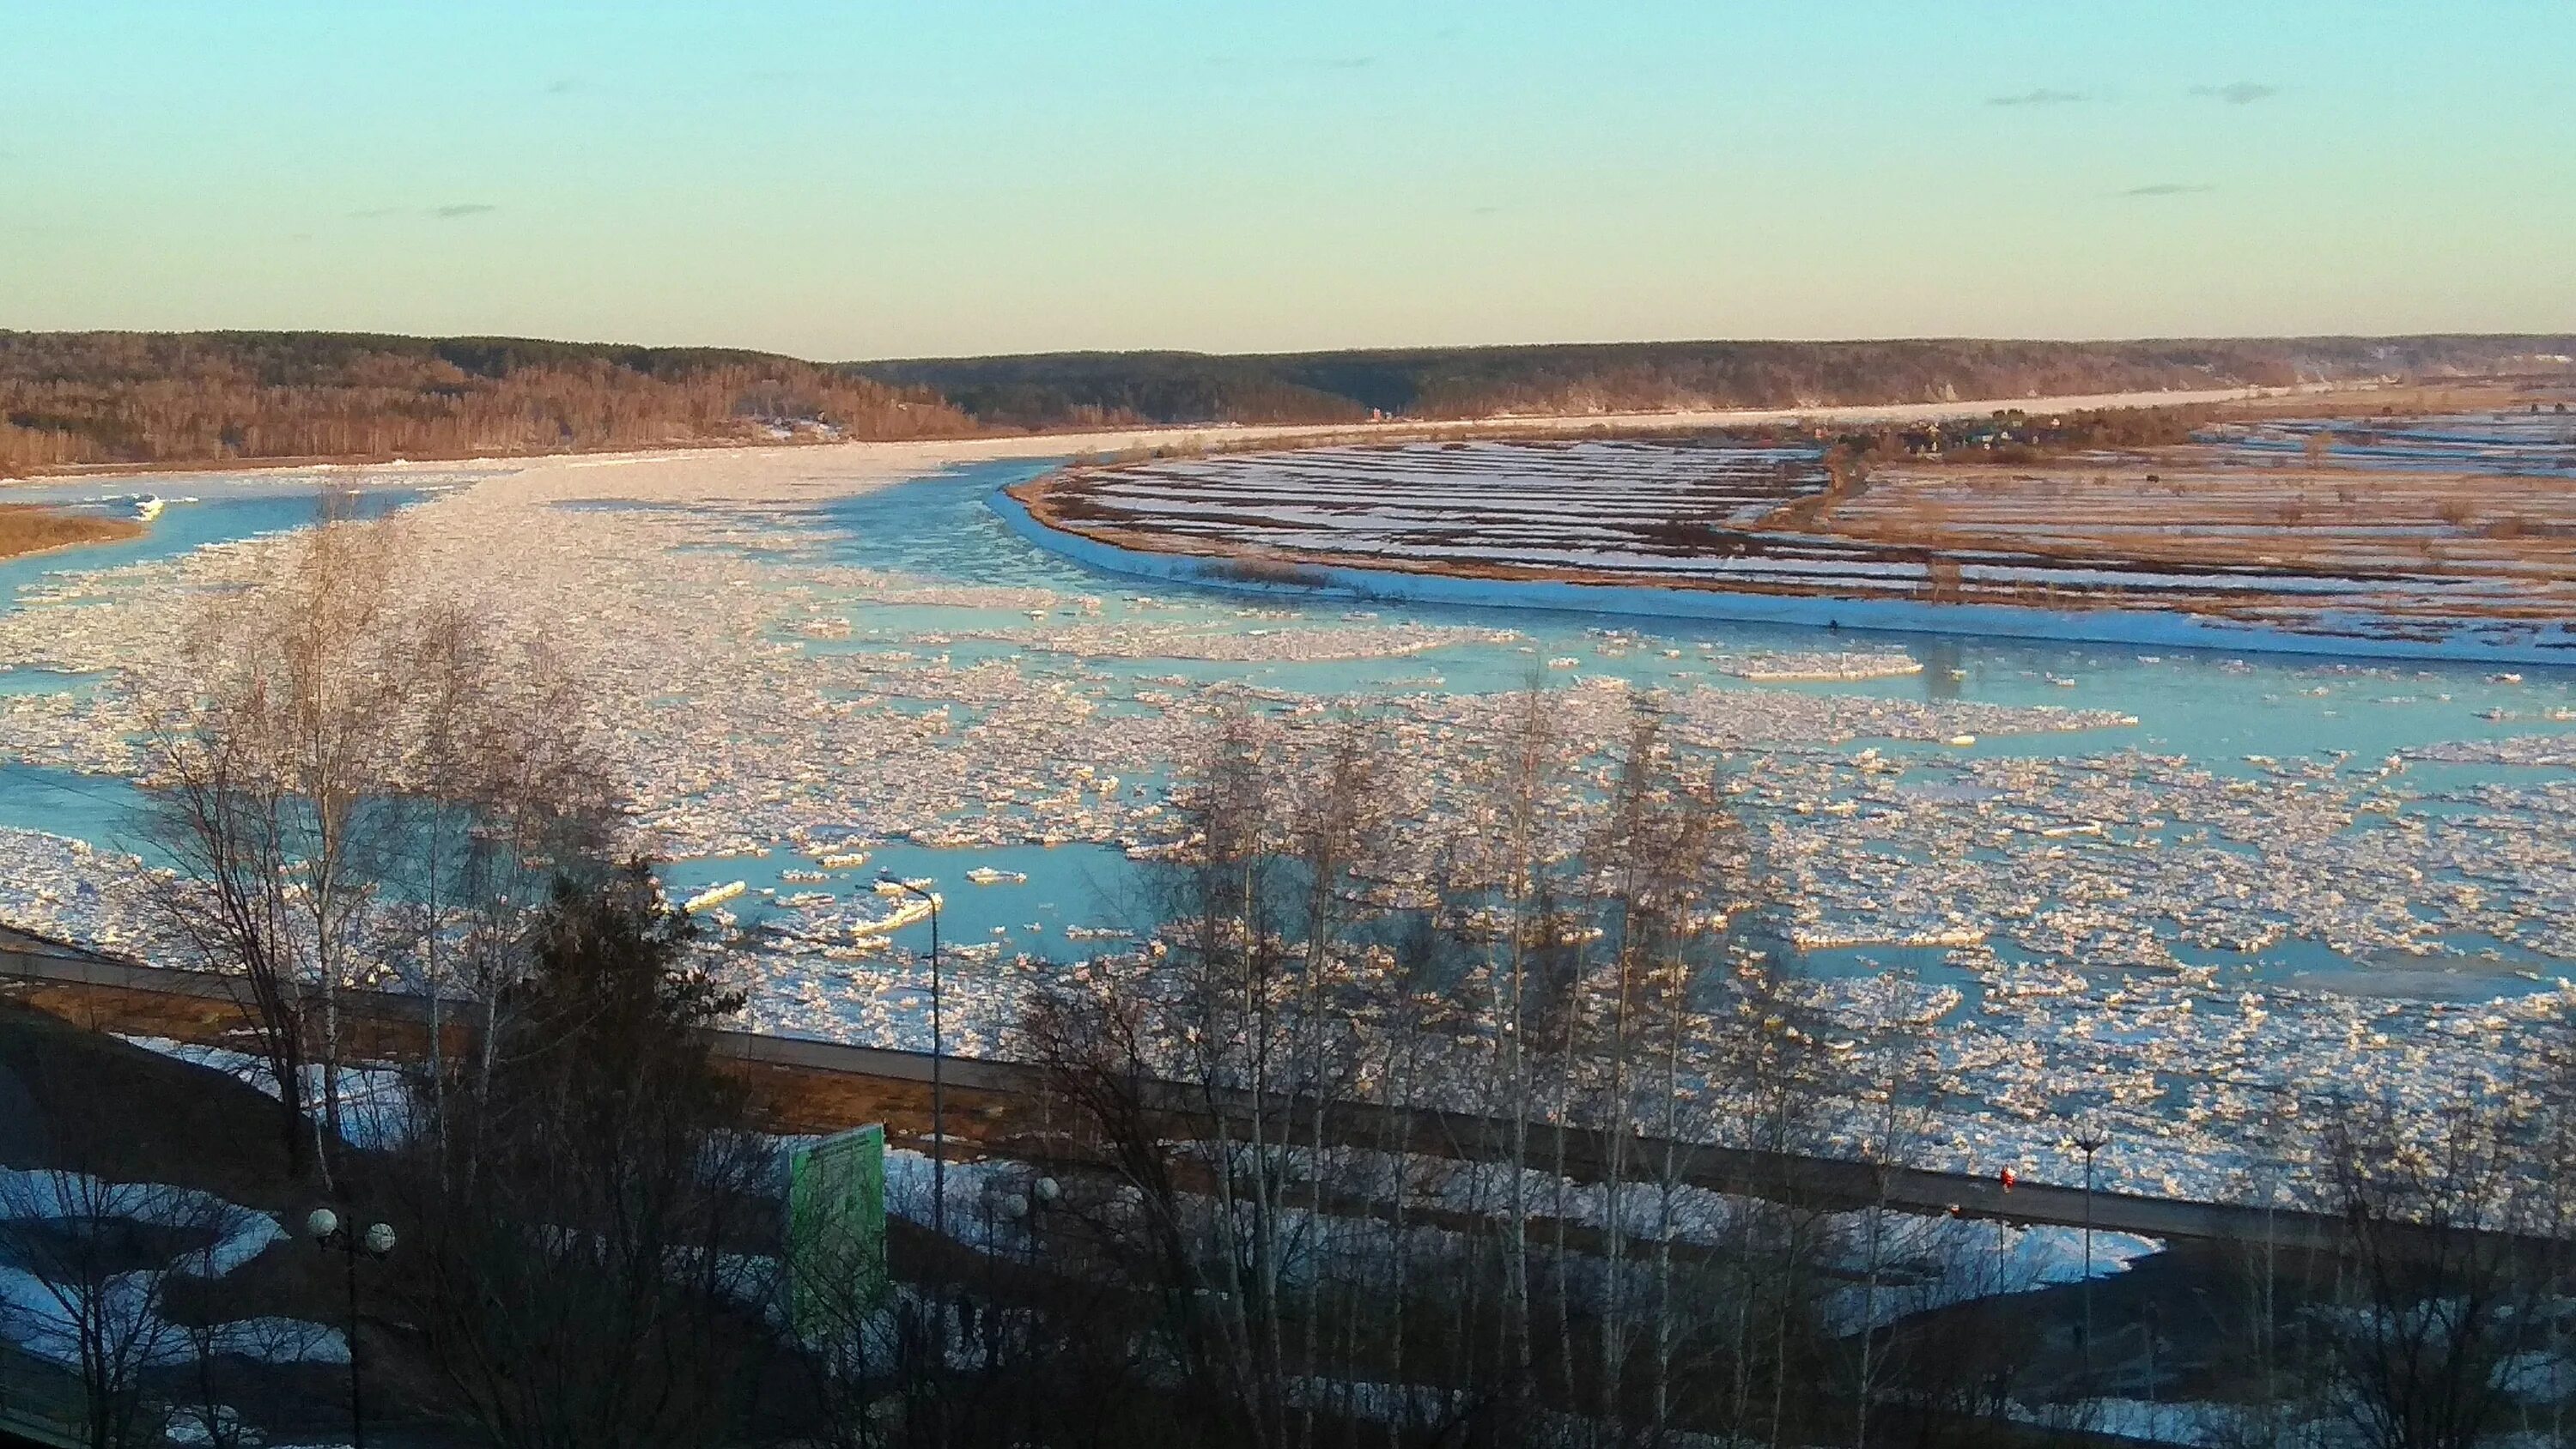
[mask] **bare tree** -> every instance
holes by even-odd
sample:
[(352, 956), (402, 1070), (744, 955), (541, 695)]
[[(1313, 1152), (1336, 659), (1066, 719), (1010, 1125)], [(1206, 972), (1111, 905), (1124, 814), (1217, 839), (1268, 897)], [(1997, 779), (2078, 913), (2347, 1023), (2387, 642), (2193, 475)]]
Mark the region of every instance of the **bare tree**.
[(2396, 1104), (2370, 1101), (2341, 1104), (2327, 1122), (2319, 1149), (2320, 1189), (2345, 1228), (2339, 1293), (2316, 1311), (2315, 1334), (2332, 1406), (2362, 1442), (2384, 1449), (2465, 1449), (2508, 1422), (2515, 1366), (2525, 1354), (2547, 1347), (2547, 1297), (2555, 1287), (2548, 1239), (2527, 1230), (2545, 1226), (2524, 1186), (2521, 1141), (2507, 1108), (2462, 1096), (2426, 1117)]
[[(1457, 844), (1471, 894), (1452, 915), (1453, 926), (1481, 945), (1496, 1077), (1489, 1105), (1511, 1123), (1510, 1158), (1504, 1173), (1503, 1316), (1498, 1328), (1512, 1379), (1505, 1393), (1525, 1403), (1536, 1381), (1529, 1201), (1531, 1127), (1541, 1113), (1539, 1071), (1552, 1047), (1561, 1068), (1570, 1060), (1577, 1018), (1574, 1004), (1576, 928), (1556, 901), (1550, 811), (1562, 786), (1561, 742), (1542, 678), (1535, 673), (1513, 699), (1493, 756), (1472, 785), (1483, 790), (1499, 817), (1499, 831), (1468, 832)], [(1571, 1393), (1575, 1336), (1567, 1316), (1566, 1251), (1560, 1236), (1554, 1256), (1560, 1377)], [(1560, 1068), (1553, 1116), (1562, 1121), (1572, 1076)], [(1561, 1226), (1569, 1218), (1560, 1194), (1554, 1215)], [(1565, 1180), (1561, 1159), (1554, 1176)]]
[(1862, 1279), (1858, 1330), (1853, 1336), (1854, 1449), (1864, 1449), (1869, 1442), (1872, 1409), (1887, 1385), (1903, 1368), (1890, 1358), (1907, 1340), (1881, 1331), (1883, 1309), (1896, 1306), (1883, 1303), (1893, 1265), (1934, 1256), (1937, 1223), (1892, 1209), (1889, 1187), (1897, 1170), (1917, 1165), (1936, 1123), (1939, 1096), (1935, 1055), (1923, 1037), (1926, 1009), (1919, 981), (1908, 973), (1893, 973), (1875, 981), (1854, 1024), (1864, 1036), (1842, 1073), (1845, 1092), (1860, 1110), (1853, 1123), (1860, 1129), (1859, 1152), (1873, 1170), (1874, 1197), (1862, 1210), (1858, 1239)]
[(167, 925), (206, 966), (237, 976), (283, 1112), (290, 1153), (330, 1174), (329, 1145), (337, 1135), (340, 992), (380, 959), (384, 903), (378, 889), (398, 845), (395, 816), (380, 804), (401, 755), (396, 739), (405, 702), (391, 588), (398, 539), (388, 527), (325, 514), (277, 585), (209, 610), (185, 650), (186, 669), (152, 742), (160, 842), (178, 864), (176, 888), (163, 893)]
[(489, 1001), (525, 965), (526, 924), (558, 866), (603, 848), (611, 798), (576, 704), (540, 651), (503, 649), (459, 609), (411, 607), (405, 585), (406, 535), (398, 521), (358, 522), (328, 502), (322, 520), (294, 544), (289, 569), (271, 585), (212, 601), (185, 644), (183, 679), (170, 681), (150, 744), (156, 795), (154, 834), (177, 868), (159, 897), (168, 931), (204, 966), (235, 978), (276, 1091), (289, 1150), (329, 1178), (342, 1123), (338, 1068), (345, 1051), (342, 993), (354, 986), (405, 981), (429, 1000), (431, 1057), (444, 1060), (453, 993), (485, 1004), (481, 1036), (490, 1037)]
[(116, 1181), (71, 1167), (0, 1171), (0, 1277), (18, 1277), (21, 1291), (0, 1293), (0, 1323), (9, 1336), (77, 1370), (85, 1401), (83, 1426), (91, 1449), (161, 1442), (162, 1404), (151, 1390), (154, 1372), (187, 1357), (189, 1333), (171, 1318), (168, 1293), (175, 1276), (214, 1269), (204, 1256), (240, 1232), (253, 1216), (210, 1194), (164, 1184)]
[[(1664, 1436), (1703, 1421), (1708, 1304), (1744, 1301), (1690, 1237), (1706, 1219), (1683, 1177), (1685, 1139), (1798, 1131), (1811, 1109), (1813, 1037), (1788, 1024), (1792, 992), (1744, 959), (1737, 927), (1748, 885), (1741, 839), (1715, 779), (1669, 746), (1652, 711), (1640, 715), (1598, 798), (1571, 784), (1543, 695), (1509, 700), (1486, 767), (1470, 783), (1498, 828), (1397, 851), (1361, 804), (1382, 794), (1348, 731), (1326, 732), (1305, 755), (1250, 718), (1225, 722), (1190, 768), (1181, 801), (1189, 827), (1154, 970), (1042, 991), (1023, 1022), (1024, 1040), (1131, 1199), (1116, 1262), (1165, 1296), (1166, 1321), (1212, 1432), (1252, 1442), (1312, 1443), (1323, 1416), (1362, 1417), (1356, 1379), (1400, 1381), (1434, 1364), (1439, 1396), (1404, 1394), (1368, 1407), (1386, 1429), (1500, 1443)], [(1814, 1213), (1764, 1215), (1756, 1247), (1731, 1260), (1776, 1262), (1746, 1336), (1760, 1339), (1766, 1424), (1814, 1363)], [(1488, 1161), (1433, 1171), (1416, 1161), (1419, 1109), (1473, 1114)], [(1339, 1146), (1360, 1101), (1384, 1107), (1369, 1154)], [(1416, 1224), (1415, 1193), (1437, 1180), (1440, 1208)]]
[[(445, 1094), (453, 1084), (478, 1093), (489, 1088), (501, 994), (531, 971), (532, 924), (547, 905), (554, 878), (607, 856), (616, 796), (569, 681), (542, 649), (507, 650), (461, 610), (440, 606), (421, 615), (410, 628), (411, 712), (405, 732), (405, 778), (387, 804), (401, 812), (405, 843), (396, 875), (382, 884), (393, 903), (399, 977), (426, 1002), (428, 1076), (442, 1123)], [(452, 1065), (448, 1055), (458, 1041), (468, 1048), (467, 1061)]]

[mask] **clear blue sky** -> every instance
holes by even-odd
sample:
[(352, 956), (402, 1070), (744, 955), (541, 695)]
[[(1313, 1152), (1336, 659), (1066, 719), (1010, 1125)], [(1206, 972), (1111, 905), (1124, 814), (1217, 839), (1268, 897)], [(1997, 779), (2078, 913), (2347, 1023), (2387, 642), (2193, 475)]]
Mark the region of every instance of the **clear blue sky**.
[(819, 0), (807, 3), (0, 0), (0, 328), (307, 327), (749, 345), (830, 358), (1145, 345), (1226, 350), (1657, 337), (2067, 336), (2576, 329), (2576, 6), (2562, 0), (2425, 3), (1844, 3), (1136, 0)]

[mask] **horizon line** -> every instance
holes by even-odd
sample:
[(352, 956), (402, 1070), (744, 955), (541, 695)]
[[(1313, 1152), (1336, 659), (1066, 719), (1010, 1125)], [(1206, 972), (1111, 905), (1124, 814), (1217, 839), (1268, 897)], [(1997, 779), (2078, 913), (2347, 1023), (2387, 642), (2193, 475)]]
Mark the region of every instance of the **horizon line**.
[(1244, 360), (1312, 357), (1664, 347), (1779, 346), (1832, 347), (1970, 343), (2088, 347), (2194, 344), (2460, 340), (2493, 341), (2523, 340), (2576, 342), (2576, 329), (2523, 331), (2435, 330), (2387, 332), (2347, 332), (2155, 334), (2077, 337), (1964, 333), (1826, 337), (1720, 336), (1376, 345), (1233, 351), (1171, 346), (1049, 348), (1033, 350), (823, 358), (759, 347), (724, 343), (649, 343), (503, 332), (408, 332), (329, 327), (286, 327), (29, 329), (0, 327), (0, 339), (92, 337), (189, 338), (304, 337), (436, 343), (445, 342), (533, 343), (653, 352), (724, 352), (780, 359), (825, 368), (1060, 358), (1160, 356)]

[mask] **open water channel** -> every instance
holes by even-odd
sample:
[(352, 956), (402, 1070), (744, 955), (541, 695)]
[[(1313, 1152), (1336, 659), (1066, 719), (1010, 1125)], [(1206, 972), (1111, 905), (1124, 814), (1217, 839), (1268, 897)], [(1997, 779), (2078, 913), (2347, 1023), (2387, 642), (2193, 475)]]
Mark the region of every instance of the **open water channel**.
[[(994, 513), (990, 495), (1046, 463), (970, 464), (815, 505), (705, 503), (727, 569), (858, 570), (919, 585), (891, 600), (881, 586), (805, 606), (848, 627), (771, 630), (758, 645), (866, 680), (865, 705), (887, 724), (947, 709), (929, 733), (971, 739), (982, 703), (876, 686), (934, 658), (946, 679), (985, 666), (1081, 699), (1103, 733), (1220, 686), (1271, 709), (1360, 695), (1384, 701), (1398, 748), (1430, 748), (1456, 705), (1542, 679), (1574, 702), (1624, 699), (1613, 683), (1670, 691), (1747, 782), (1740, 801), (1811, 937), (1810, 964), (1829, 977), (1906, 967), (1980, 1020), (1984, 1057), (1960, 1062), (1996, 1108), (2000, 1136), (1968, 1129), (1955, 1145), (1971, 1161), (2039, 1114), (2015, 1095), (2080, 1052), (2103, 1053), (2174, 1117), (2246, 1118), (2266, 1089), (2351, 1075), (2359, 1051), (2381, 1075), (2399, 1075), (2458, 1046), (2502, 1060), (2576, 964), (2576, 677), (2542, 670), (1988, 639), (1242, 595), (1104, 574), (1028, 543)], [(681, 841), (666, 869), (676, 896), (739, 879), (751, 889), (727, 905), (748, 926), (799, 924), (819, 842), (868, 851), (867, 864), (819, 887), (849, 892), (880, 868), (939, 882), (953, 977), (1007, 974), (1013, 961), (1073, 959), (1151, 924), (1130, 819), (1083, 830), (1026, 831), (805, 807), (788, 779), (770, 827)], [(0, 564), (0, 612), (96, 594), (205, 548), (294, 527), (311, 517), (322, 476), (153, 477), (168, 506), (144, 540)], [(911, 926), (877, 964), (786, 954), (766, 965), (756, 1017), (774, 1029), (907, 1042), (926, 927)], [(0, 826), (139, 852), (135, 789), (123, 781), (0, 734)], [(1813, 682), (1752, 682), (1744, 659), (1904, 655), (1919, 673)], [(2187, 1132), (2128, 1176), (2139, 1185), (2196, 1186), (2227, 1145)], [(103, 678), (0, 657), (0, 698), (80, 694)], [(405, 477), (368, 495), (378, 509), (428, 503), (509, 466)], [(78, 886), (53, 881), (39, 928), (78, 929)], [(2223, 1051), (2255, 1058), (2241, 1083), (2199, 1081), (2189, 1067)], [(1133, 803), (1159, 786), (1155, 760), (1130, 760), (1110, 795)], [(1425, 648), (1339, 648), (1341, 634), (1428, 630)], [(104, 500), (138, 491), (123, 480), (48, 488), (65, 501)], [(971, 748), (938, 756), (963, 777), (996, 768)], [(1906, 945), (1905, 936), (1965, 929), (1972, 945)], [(691, 795), (677, 790), (658, 818), (685, 821)], [(965, 879), (978, 866), (1007, 874), (990, 886)], [(608, 499), (553, 507), (613, 513)]]

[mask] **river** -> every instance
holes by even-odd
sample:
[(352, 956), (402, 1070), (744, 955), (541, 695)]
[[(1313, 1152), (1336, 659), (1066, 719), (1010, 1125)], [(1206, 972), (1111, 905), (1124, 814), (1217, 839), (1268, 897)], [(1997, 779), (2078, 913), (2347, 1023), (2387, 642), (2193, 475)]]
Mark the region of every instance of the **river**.
[[(1667, 692), (1679, 719), (1745, 783), (1739, 803), (1829, 979), (1904, 969), (1957, 1000), (1950, 1066), (1996, 1109), (1958, 1132), (1957, 1159), (2046, 1151), (2015, 1095), (2075, 1072), (2132, 1084), (2136, 1118), (2248, 1122), (2274, 1089), (2407, 1080), (2424, 1069), (2501, 1071), (2526, 1033), (2563, 1016), (2576, 944), (2576, 678), (2561, 672), (1671, 620), (1237, 595), (1100, 574), (1021, 539), (990, 506), (993, 491), (1048, 467), (1042, 459), (848, 471), (821, 452), (790, 464), (672, 459), (578, 472), (509, 465), (398, 475), (377, 506), (402, 508), (470, 598), (579, 587), (596, 608), (556, 628), (594, 673), (638, 783), (638, 818), (679, 895), (743, 879), (733, 916), (782, 934), (758, 959), (754, 1019), (772, 1029), (905, 1043), (918, 1031), (926, 926), (905, 927), (894, 956), (856, 959), (818, 949), (879, 903), (853, 885), (880, 868), (938, 881), (961, 1042), (992, 1047), (1018, 980), (1152, 925), (1148, 891), (1121, 843), (1152, 840), (1160, 774), (1225, 692), (1273, 712), (1361, 696), (1401, 750), (1433, 749), (1491, 696), (1541, 678), (1574, 720), (1613, 717), (1638, 686)], [(146, 540), (0, 565), (0, 807), (21, 864), (0, 876), (0, 909), (36, 927), (114, 938), (80, 876), (106, 858), (61, 843), (140, 851), (133, 790), (114, 771), (113, 679), (206, 574), (245, 566), (234, 550), (308, 516), (330, 475), (152, 479), (169, 505)], [(2135, 1186), (2208, 1185), (2242, 1146), (2203, 1122), (2127, 1168)], [(1747, 680), (1748, 666), (1824, 655), (1921, 666), (1901, 676), (1795, 683)], [(1975, 945), (1907, 946), (1891, 937), (1973, 929)], [(858, 871), (817, 872), (816, 854), (865, 849)], [(123, 479), (58, 493), (99, 498), (137, 491)], [(1027, 876), (976, 886), (970, 867)]]

